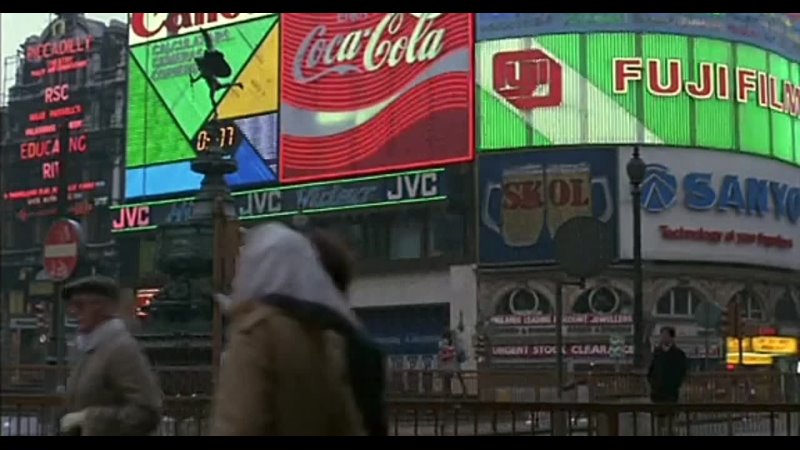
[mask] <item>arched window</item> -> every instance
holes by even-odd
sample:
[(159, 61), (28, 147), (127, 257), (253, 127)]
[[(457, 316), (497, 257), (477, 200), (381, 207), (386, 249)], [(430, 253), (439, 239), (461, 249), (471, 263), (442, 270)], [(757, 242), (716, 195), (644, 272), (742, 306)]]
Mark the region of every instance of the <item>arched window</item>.
[(775, 306), (775, 318), (777, 322), (787, 323), (788, 322), (800, 322), (800, 312), (798, 312), (798, 306), (790, 291), (787, 289), (781, 298), (777, 302)]
[(623, 292), (613, 288), (605, 286), (600, 286), (585, 291), (579, 296), (573, 307), (573, 312), (577, 314), (630, 314), (632, 311), (632, 302), (630, 297)]
[(495, 309), (495, 315), (518, 315), (522, 316), (529, 315), (535, 315), (552, 314), (553, 310), (552, 305), (542, 293), (530, 288), (526, 286), (520, 286), (509, 290), (504, 293), (497, 302)]
[(740, 314), (744, 319), (761, 320), (764, 318), (762, 305), (754, 293), (746, 289), (734, 294), (730, 301), (739, 303)]
[(703, 296), (695, 288), (679, 286), (671, 289), (659, 298), (656, 307), (656, 314), (666, 316), (690, 317), (694, 315), (696, 309), (704, 300)]

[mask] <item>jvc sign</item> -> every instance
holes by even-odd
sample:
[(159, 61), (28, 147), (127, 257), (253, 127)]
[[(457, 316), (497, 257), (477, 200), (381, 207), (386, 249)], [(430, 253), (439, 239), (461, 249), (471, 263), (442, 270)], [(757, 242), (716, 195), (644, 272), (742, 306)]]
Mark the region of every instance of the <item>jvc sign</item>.
[[(714, 261), (771, 266), (796, 269), (800, 268), (800, 169), (778, 162), (745, 155), (725, 155), (712, 151), (647, 148), (642, 155), (648, 164), (642, 188), (642, 207), (644, 212), (642, 224), (644, 256), (651, 259)], [(622, 257), (631, 256), (632, 225), (629, 214), (621, 214)], [(620, 186), (622, 206), (630, 208), (629, 189), (624, 179)], [(619, 158), (621, 167), (628, 161), (628, 156), (624, 151)]]
[[(234, 194), (235, 203), (239, 217), (243, 219), (256, 219), (300, 213), (324, 212), (342, 209), (387, 206), (398, 204), (447, 199), (446, 171), (439, 169), (376, 177), (357, 178), (345, 182), (326, 184), (317, 183), (279, 188), (271, 188)], [(117, 232), (126, 230), (147, 229), (166, 223), (180, 223), (191, 219), (194, 203), (190, 200), (179, 200), (169, 203), (141, 204), (126, 206), (117, 209), (117, 216), (113, 223), (113, 231)]]

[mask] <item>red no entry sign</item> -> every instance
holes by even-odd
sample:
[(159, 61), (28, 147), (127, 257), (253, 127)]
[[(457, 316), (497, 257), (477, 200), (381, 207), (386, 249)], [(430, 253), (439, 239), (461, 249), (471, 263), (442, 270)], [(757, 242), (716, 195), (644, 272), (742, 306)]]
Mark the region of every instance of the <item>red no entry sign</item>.
[(46, 272), (53, 281), (59, 282), (68, 279), (74, 272), (77, 266), (79, 257), (79, 249), (81, 242), (81, 229), (79, 224), (71, 220), (63, 219), (54, 223), (49, 229), (44, 242), (44, 268)]

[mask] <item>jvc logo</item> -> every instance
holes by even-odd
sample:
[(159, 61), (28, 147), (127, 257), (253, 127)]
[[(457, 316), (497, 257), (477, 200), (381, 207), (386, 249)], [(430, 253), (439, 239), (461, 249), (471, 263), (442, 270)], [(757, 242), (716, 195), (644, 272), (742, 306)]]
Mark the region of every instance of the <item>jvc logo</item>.
[(282, 211), (282, 199), (280, 191), (273, 190), (269, 191), (252, 192), (247, 195), (245, 204), (239, 206), (239, 216), (242, 217), (276, 213)]
[(116, 231), (124, 230), (130, 228), (136, 228), (150, 226), (150, 207), (147, 205), (124, 207), (118, 210), (118, 217), (112, 221), (112, 229)]
[(496, 53), (493, 59), (493, 87), (498, 94), (520, 110), (532, 110), (537, 108), (554, 107), (560, 106), (563, 100), (563, 68), (557, 61), (540, 49)]
[(394, 200), (392, 201), (434, 197), (439, 195), (438, 182), (438, 173), (425, 173), (423, 174), (414, 174), (399, 176), (396, 179), (396, 184), (388, 189), (386, 194), (387, 200)]

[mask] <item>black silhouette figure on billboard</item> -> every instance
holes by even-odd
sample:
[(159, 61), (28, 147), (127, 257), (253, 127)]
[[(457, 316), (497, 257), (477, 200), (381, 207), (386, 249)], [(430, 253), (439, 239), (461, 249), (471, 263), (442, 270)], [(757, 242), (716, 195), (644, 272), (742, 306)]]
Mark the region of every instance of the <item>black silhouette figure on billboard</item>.
[(220, 90), (230, 87), (244, 88), (243, 84), (239, 82), (230, 82), (226, 83), (220, 82), (220, 79), (229, 77), (232, 73), (232, 69), (225, 59), (224, 54), (215, 48), (211, 36), (205, 28), (200, 30), (203, 37), (206, 48), (202, 56), (195, 58), (196, 65), (200, 73), (195, 77), (190, 76), (190, 80), (192, 85), (201, 79), (204, 79), (209, 88), (209, 93), (212, 104), (214, 108), (214, 115), (212, 121), (216, 121), (218, 113), (217, 110), (218, 102), (216, 99), (216, 93)]

